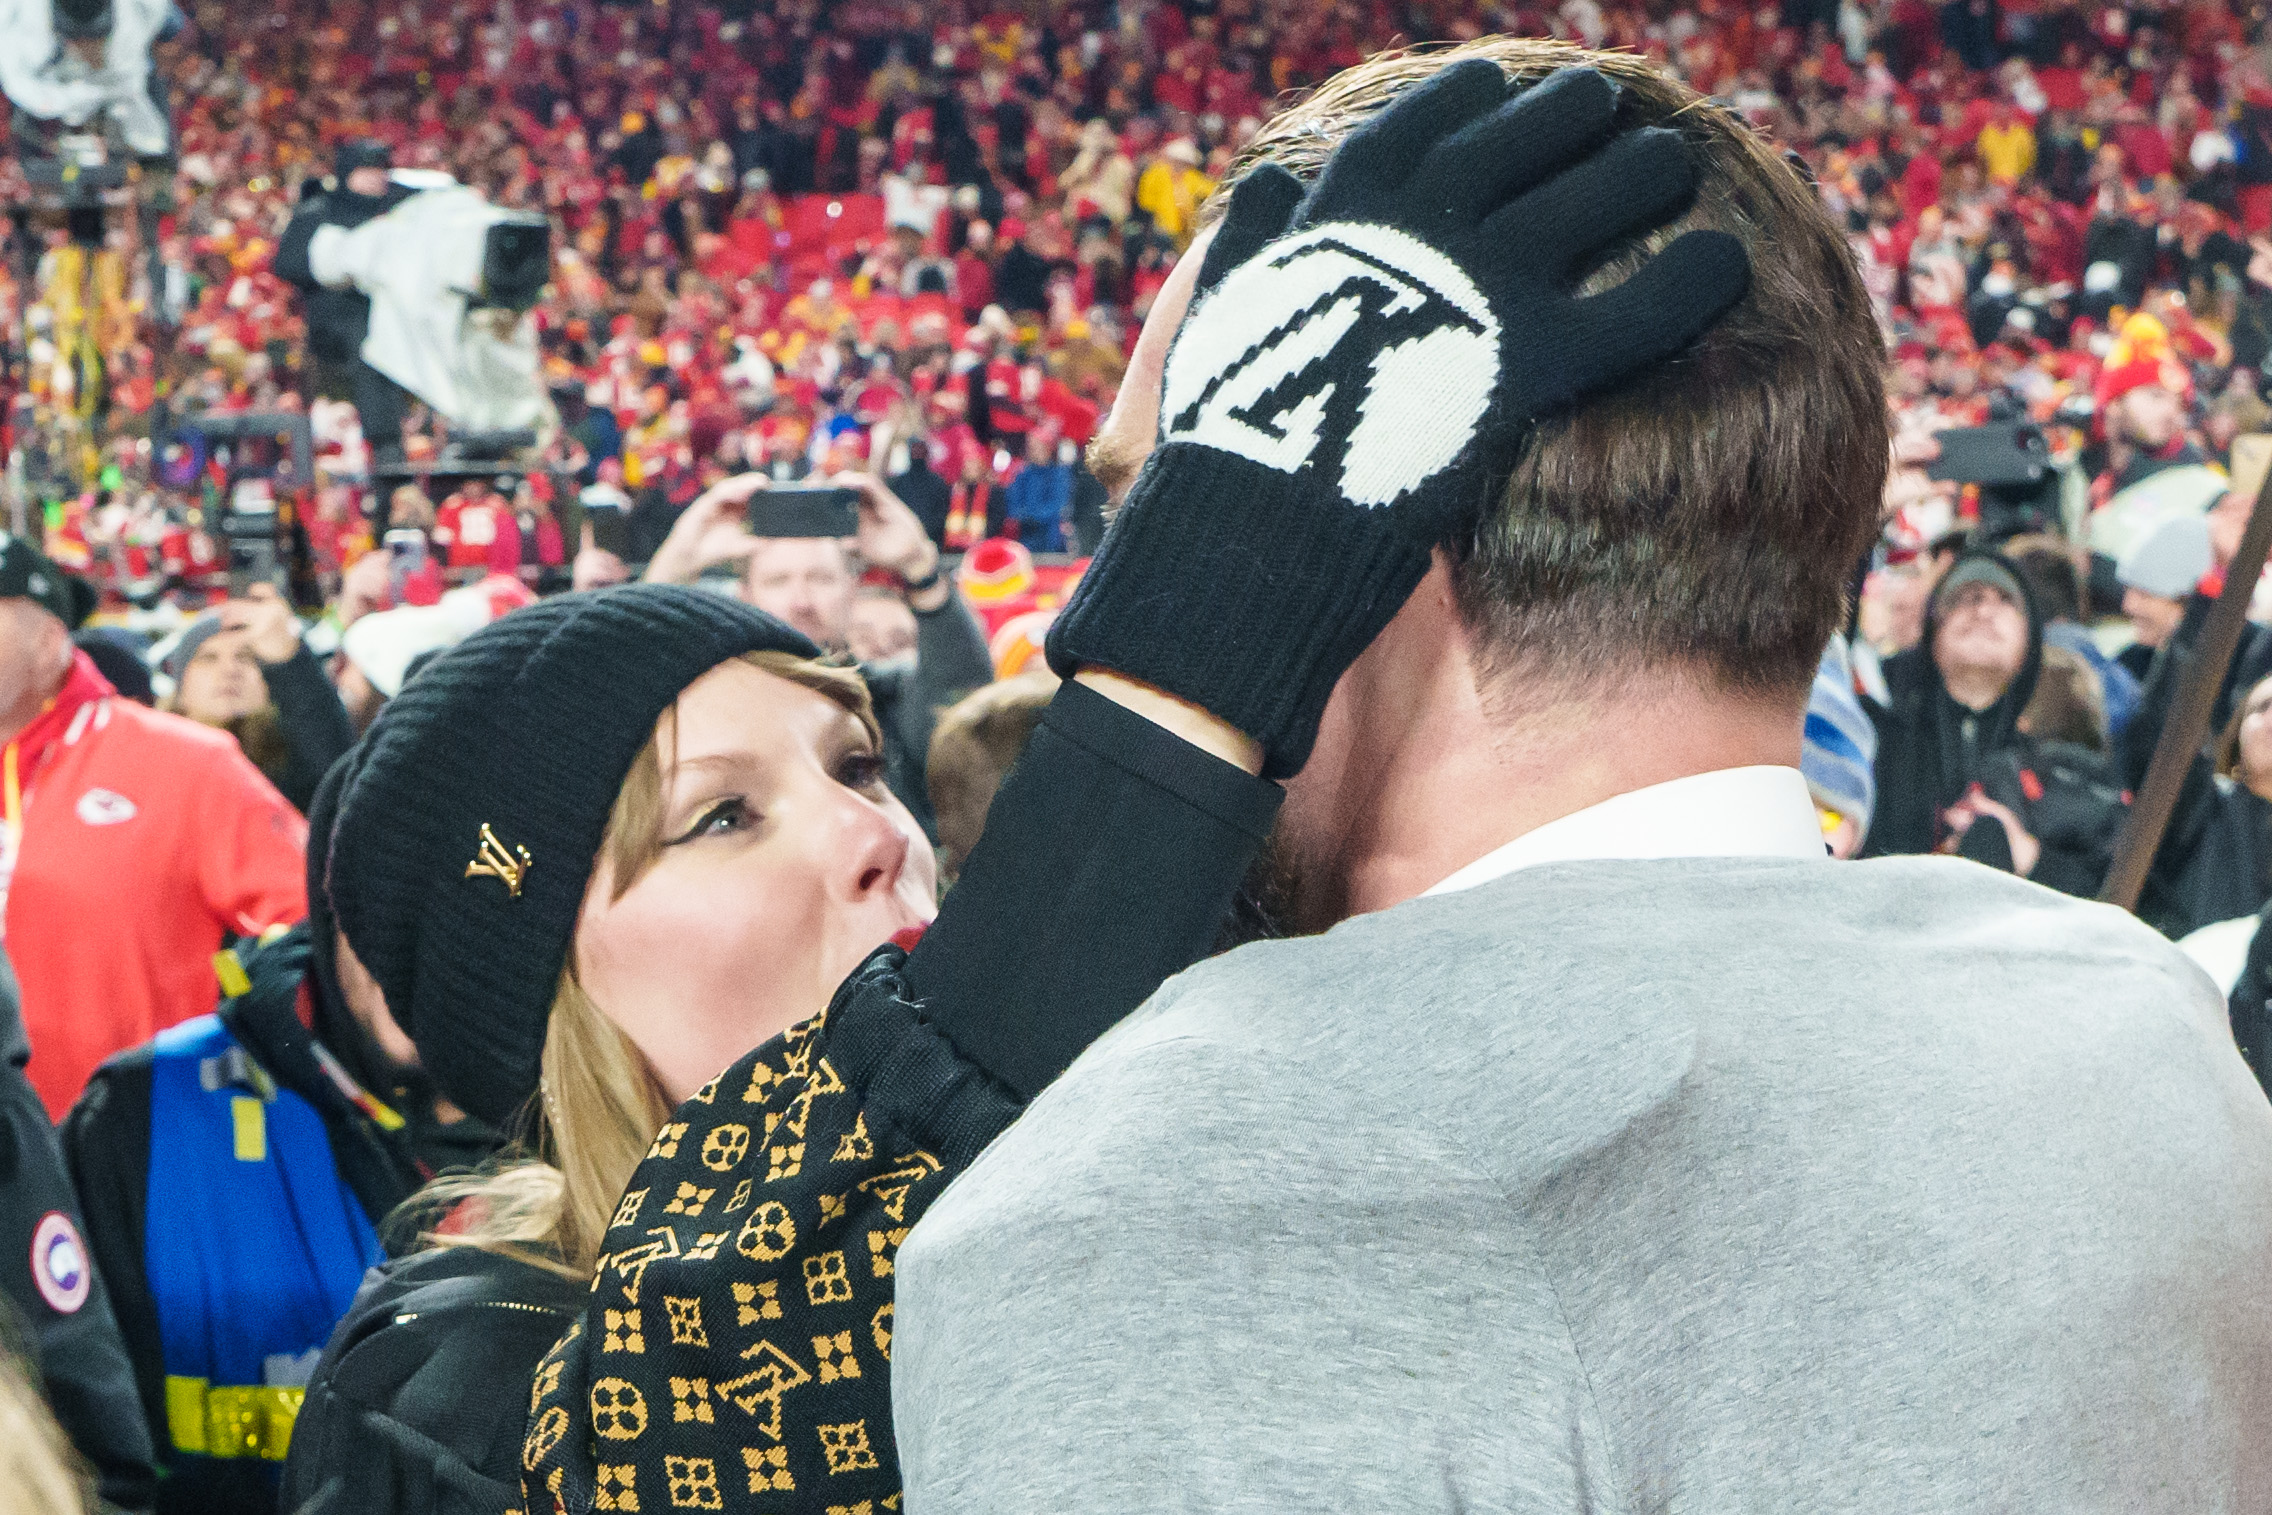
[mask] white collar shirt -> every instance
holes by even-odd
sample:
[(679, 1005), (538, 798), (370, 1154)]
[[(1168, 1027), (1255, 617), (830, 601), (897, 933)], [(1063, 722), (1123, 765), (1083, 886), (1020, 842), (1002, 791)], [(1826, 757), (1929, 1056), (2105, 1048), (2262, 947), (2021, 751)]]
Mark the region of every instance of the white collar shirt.
[(1822, 860), (1828, 857), (1821, 825), (1804, 777), (1797, 769), (1783, 766), (1747, 766), (1692, 775), (1623, 793), (1533, 829), (1458, 870), (1425, 892), (1429, 896), (1460, 892), (1525, 868), (1558, 862), (1723, 857), (1775, 857)]

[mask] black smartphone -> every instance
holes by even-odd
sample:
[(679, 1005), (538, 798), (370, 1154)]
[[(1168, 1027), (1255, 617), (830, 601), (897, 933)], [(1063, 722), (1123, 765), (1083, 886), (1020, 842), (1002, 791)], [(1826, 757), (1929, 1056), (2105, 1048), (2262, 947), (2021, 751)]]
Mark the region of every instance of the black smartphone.
[(268, 583), (284, 589), (286, 580), (280, 564), (277, 543), (278, 515), (271, 487), (263, 480), (238, 481), (221, 522), (226, 549), (229, 592), (233, 598), (242, 598), (250, 585)]
[(606, 504), (584, 506), (584, 519), (591, 529), (593, 547), (611, 554), (628, 564), (631, 560), (631, 528), (628, 512), (619, 506)]
[(778, 486), (753, 493), (745, 509), (749, 531), (757, 537), (852, 537), (858, 532), (857, 490), (841, 487)]
[(2006, 487), (2039, 484), (2050, 466), (2049, 449), (2040, 429), (2031, 423), (2019, 422), (1946, 430), (1936, 434), (1941, 453), (1925, 465), (1928, 477), (1936, 480)]

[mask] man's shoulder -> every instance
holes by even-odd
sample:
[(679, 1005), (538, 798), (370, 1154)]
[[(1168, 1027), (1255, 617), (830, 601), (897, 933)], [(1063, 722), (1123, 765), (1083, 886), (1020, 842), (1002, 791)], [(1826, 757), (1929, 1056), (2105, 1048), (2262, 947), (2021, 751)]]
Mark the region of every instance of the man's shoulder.
[(1193, 1138), (1163, 1111), (1262, 1110), (1293, 1125), (1388, 1122), (1456, 1110), (1487, 1112), (1457, 1124), (1543, 1162), (1754, 1059), (1819, 1054), (1825, 1082), (1849, 1076), (1814, 1029), (1845, 1017), (1898, 1052), (1921, 1079), (1978, 1053), (1964, 1042), (1964, 1015), (1996, 1016), (2000, 1036), (2043, 1038), (2042, 1057), (2079, 1056), (2176, 1013), (2204, 1031), (2222, 1010), (2213, 986), (2181, 952), (2130, 915), (1951, 858), (1886, 858), (1863, 863), (1727, 859), (1571, 863), (1528, 869), (1453, 895), (1419, 898), (1307, 939), (1252, 944), (1187, 970), (1092, 1047), (1029, 1111), (1028, 1123), (1109, 1124), (1126, 1112), (1130, 1139), (1183, 1145)]
[[(231, 734), (172, 713), (151, 709), (129, 700), (113, 699), (104, 758), (127, 762), (141, 781), (192, 793), (200, 803), (216, 803), (232, 797), (215, 789), (217, 782), (234, 791), (250, 786), (274, 791)], [(284, 805), (281, 795), (275, 795), (275, 803)]]
[(225, 731), (204, 725), (181, 715), (154, 709), (119, 696), (110, 699), (107, 726), (114, 736), (140, 748), (164, 751), (169, 759), (208, 763), (226, 762), (231, 755), (240, 753), (235, 739)]

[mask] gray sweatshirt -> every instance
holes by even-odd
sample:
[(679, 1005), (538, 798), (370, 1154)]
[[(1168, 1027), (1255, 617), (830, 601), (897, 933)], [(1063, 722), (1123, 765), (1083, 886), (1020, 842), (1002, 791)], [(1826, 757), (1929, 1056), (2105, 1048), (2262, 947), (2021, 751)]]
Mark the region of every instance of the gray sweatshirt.
[(894, 1354), (895, 1424), (912, 1515), (1077, 1511), (1648, 1512), (2259, 1512), (2272, 1510), (2272, 1112), (2232, 1046), (2219, 996), (2183, 955), (2133, 919), (1955, 859), (1903, 858), (1860, 863), (1734, 860), (1557, 863), (1351, 921), (1318, 939), (1250, 946), (1186, 972), (1095, 1045), (943, 1196), (900, 1251)]

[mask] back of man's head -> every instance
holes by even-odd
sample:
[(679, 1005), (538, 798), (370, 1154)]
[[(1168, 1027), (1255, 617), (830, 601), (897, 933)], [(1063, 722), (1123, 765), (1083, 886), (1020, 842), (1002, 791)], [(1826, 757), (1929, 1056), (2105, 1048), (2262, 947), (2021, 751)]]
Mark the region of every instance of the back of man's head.
[(1814, 190), (1753, 130), (1640, 58), (1531, 39), (1497, 37), (1445, 51), (1387, 54), (1345, 71), (1261, 130), (1230, 177), (1269, 161), (1310, 180), (1346, 134), (1409, 85), (1467, 56), (1489, 57), (1523, 83), (1575, 64), (1597, 69), (1621, 87), (1620, 120), (1678, 129), (1695, 156), (1700, 190), (1688, 214), (1624, 248), (1589, 277), (1586, 294), (1618, 284), (1675, 237), (1692, 228), (1721, 229), (1740, 237), (1752, 265), (1751, 292), (1682, 356), (1540, 425), (1526, 444), (1499, 506), (1452, 556), (1461, 614), (1478, 638), (1487, 676), (1588, 694), (1642, 668), (1669, 670), (1737, 695), (1802, 704), (1824, 647), (1841, 620), (1850, 573), (1875, 532), (1889, 455), (1881, 339), (1848, 245)]
[(983, 686), (941, 714), (928, 753), (927, 781), (947, 875), (957, 874), (981, 835), (995, 792), (1029, 741), (1059, 682), (1045, 670)]

